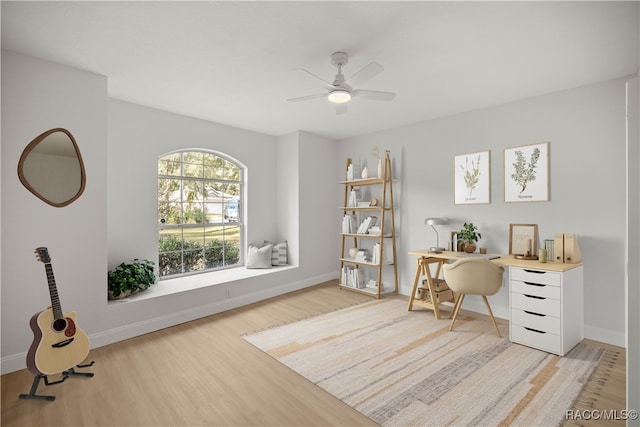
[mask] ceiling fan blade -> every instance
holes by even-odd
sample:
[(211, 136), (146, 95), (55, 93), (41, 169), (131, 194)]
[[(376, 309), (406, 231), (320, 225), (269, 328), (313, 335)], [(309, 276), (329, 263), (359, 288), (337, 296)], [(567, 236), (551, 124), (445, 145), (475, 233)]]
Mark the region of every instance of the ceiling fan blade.
[(365, 99), (381, 101), (390, 101), (394, 99), (397, 93), (389, 92), (378, 91), (366, 90), (353, 90), (352, 93), (352, 97), (357, 97)]
[(336, 114), (339, 115), (346, 114), (348, 110), (348, 103), (342, 103), (340, 104), (336, 104)]
[(332, 89), (335, 87), (331, 84), (333, 83), (328, 82), (322, 78), (315, 74), (305, 69), (301, 68), (294, 68), (294, 71), (301, 71), (306, 73), (322, 82), (324, 87), (328, 89)]
[(321, 94), (317, 94), (300, 97), (299, 97), (288, 99), (289, 102), (295, 102), (308, 100), (326, 97), (327, 95), (327, 93), (323, 93)]
[(384, 70), (383, 66), (376, 62), (372, 62), (351, 76), (344, 81), (349, 81), (349, 84), (353, 86), (358, 86), (366, 82), (380, 73)]

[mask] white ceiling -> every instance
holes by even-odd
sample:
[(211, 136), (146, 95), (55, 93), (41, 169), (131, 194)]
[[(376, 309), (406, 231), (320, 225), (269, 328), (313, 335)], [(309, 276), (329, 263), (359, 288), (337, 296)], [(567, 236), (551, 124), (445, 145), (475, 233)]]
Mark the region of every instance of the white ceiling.
[[(107, 76), (110, 97), (276, 136), (302, 130), (337, 139), (354, 136), (637, 73), (639, 68), (639, 22), (638, 2), (419, 2), (329, 2), (248, 2), (242, 1), (156, 2), (16, 2), (2, 1), (2, 47)], [(333, 106), (323, 99), (290, 104), (286, 99), (323, 92), (319, 81), (293, 68), (304, 68), (332, 82), (337, 70), (329, 61), (331, 52), (345, 51), (352, 57), (343, 71), (347, 77), (374, 60), (386, 69), (360, 88), (398, 92), (390, 103), (353, 98), (346, 115), (336, 115)]]

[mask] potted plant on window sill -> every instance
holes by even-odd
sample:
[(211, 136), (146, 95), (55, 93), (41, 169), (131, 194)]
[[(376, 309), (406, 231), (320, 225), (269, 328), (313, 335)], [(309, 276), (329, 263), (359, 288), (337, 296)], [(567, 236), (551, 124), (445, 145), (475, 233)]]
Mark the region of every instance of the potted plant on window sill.
[(476, 248), (476, 243), (481, 237), (477, 227), (472, 223), (467, 223), (465, 222), (463, 227), (458, 233), (458, 247), (462, 246), (463, 252), (471, 253), (475, 252)]
[(108, 272), (108, 299), (113, 300), (122, 299), (147, 289), (156, 282), (155, 265), (154, 261), (135, 259), (127, 263), (123, 263)]

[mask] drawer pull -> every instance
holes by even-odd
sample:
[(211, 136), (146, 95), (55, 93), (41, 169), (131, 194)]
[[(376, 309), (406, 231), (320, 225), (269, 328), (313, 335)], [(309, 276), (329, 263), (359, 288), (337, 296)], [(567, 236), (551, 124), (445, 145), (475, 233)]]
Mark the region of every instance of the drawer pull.
[(544, 314), (537, 313), (525, 310), (524, 311), (524, 312), (530, 315), (532, 315), (542, 317), (546, 317), (546, 315)]
[(524, 269), (525, 272), (532, 273), (540, 274), (544, 274), (547, 272), (534, 270)]
[(546, 334), (546, 332), (531, 328), (527, 327), (524, 328), (530, 331), (542, 334)]
[(523, 282), (528, 285), (541, 287), (545, 287), (547, 285), (537, 283), (529, 282), (525, 282), (527, 281)]
[(531, 295), (525, 294), (523, 295), (526, 297), (536, 299), (543, 300), (547, 299), (544, 297)]

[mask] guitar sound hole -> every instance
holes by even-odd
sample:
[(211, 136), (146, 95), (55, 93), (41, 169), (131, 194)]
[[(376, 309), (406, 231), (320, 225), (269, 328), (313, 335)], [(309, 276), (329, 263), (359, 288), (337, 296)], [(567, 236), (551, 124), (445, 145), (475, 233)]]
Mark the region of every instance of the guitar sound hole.
[(65, 319), (55, 319), (53, 323), (53, 328), (56, 332), (60, 332), (66, 329), (66, 323)]

